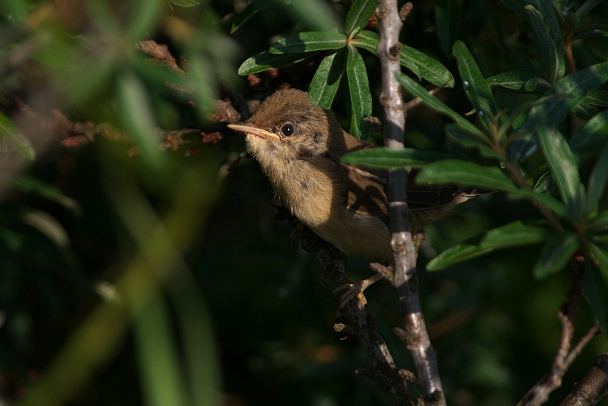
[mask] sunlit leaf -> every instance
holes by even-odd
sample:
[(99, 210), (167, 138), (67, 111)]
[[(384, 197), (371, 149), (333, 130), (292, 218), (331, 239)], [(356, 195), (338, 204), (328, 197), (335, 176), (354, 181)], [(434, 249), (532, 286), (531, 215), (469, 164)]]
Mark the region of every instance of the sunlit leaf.
[(538, 77), (538, 74), (524, 71), (507, 71), (488, 78), (486, 80), (491, 87), (519, 91), (523, 90), (528, 91), (535, 91), (550, 87), (550, 83), (545, 80), (545, 79)]
[(372, 101), (368, 77), (366, 67), (362, 57), (355, 47), (349, 45), (348, 50), (346, 71), (349, 89), (351, 110), (350, 133), (354, 136), (360, 138), (367, 138), (370, 130), (370, 124), (362, 119), (371, 115), (372, 111)]
[(370, 19), (373, 15), (377, 5), (377, 0), (354, 0), (351, 5), (345, 19), (345, 33), (350, 36), (366, 26)]
[(321, 32), (316, 31), (310, 32), (301, 32), (281, 39), (270, 46), (269, 52), (273, 54), (295, 54), (325, 50), (334, 50), (342, 48), (346, 46), (346, 36), (335, 29)]
[(494, 251), (494, 248), (482, 248), (476, 245), (468, 244), (460, 244), (449, 248), (430, 261), (427, 265), (427, 270), (432, 271), (436, 271), (441, 270), (453, 265), (481, 256)]
[(437, 111), (448, 116), (456, 122), (460, 126), (472, 134), (485, 140), (486, 138), (485, 134), (462, 116), (447, 106), (429, 93), (426, 89), (409, 77), (401, 73), (397, 73), (396, 77), (399, 82), (407, 92), (416, 97), (418, 97), (427, 105)]
[(457, 59), (459, 72), (463, 81), (463, 86), (465, 93), (475, 109), (486, 129), (490, 129), (496, 115), (497, 111), (492, 91), (472, 55), (466, 46), (462, 41), (456, 41), (453, 47), (453, 54)]
[(238, 69), (238, 74), (242, 76), (246, 76), (250, 74), (258, 73), (273, 68), (278, 68), (291, 65), (300, 62), (314, 54), (312, 53), (288, 54), (272, 54), (266, 51), (263, 51), (245, 60)]
[(410, 148), (396, 149), (385, 147), (378, 147), (371, 149), (353, 152), (345, 155), (341, 157), (341, 162), (354, 165), (384, 168), (391, 168), (417, 166), (421, 166), (450, 157), (444, 153), (439, 152), (414, 149)]
[(441, 184), (452, 183), (462, 185), (505, 191), (514, 191), (516, 188), (509, 178), (504, 175), (500, 168), (496, 167), (484, 166), (472, 162), (450, 159), (431, 163), (423, 167), (417, 177), (418, 183), (428, 183)]
[(558, 272), (565, 267), (566, 263), (570, 260), (578, 248), (578, 236), (573, 233), (553, 233), (548, 239), (541, 251), (540, 256), (534, 268), (533, 273), (536, 278), (543, 278)]
[[(448, 69), (435, 59), (415, 49), (402, 43), (402, 48), (400, 55), (400, 64), (408, 69), (418, 77), (438, 86), (454, 87), (454, 77)], [(375, 54), (379, 43), (379, 35), (373, 31), (363, 30), (357, 34), (351, 43), (357, 47), (368, 51)]]
[(346, 50), (340, 50), (326, 56), (321, 62), (312, 80), (308, 89), (309, 96), (313, 103), (326, 109), (330, 109), (342, 78), (345, 67), (346, 59)]

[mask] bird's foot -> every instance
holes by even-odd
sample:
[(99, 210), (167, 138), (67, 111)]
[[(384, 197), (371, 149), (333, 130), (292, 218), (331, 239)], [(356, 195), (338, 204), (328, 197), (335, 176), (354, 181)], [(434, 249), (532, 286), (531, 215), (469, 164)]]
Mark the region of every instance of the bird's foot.
[(384, 278), (384, 275), (378, 273), (375, 275), (368, 278), (355, 283), (349, 283), (339, 287), (337, 289), (333, 290), (332, 294), (336, 295), (340, 294), (340, 301), (339, 310), (343, 309), (347, 303), (356, 298), (361, 302), (363, 306), (368, 303), (363, 293), (363, 291), (376, 282)]

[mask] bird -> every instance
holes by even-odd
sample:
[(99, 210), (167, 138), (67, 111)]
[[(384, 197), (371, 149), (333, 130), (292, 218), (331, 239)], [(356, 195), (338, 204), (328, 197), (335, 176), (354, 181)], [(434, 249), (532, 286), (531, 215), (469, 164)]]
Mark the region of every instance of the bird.
[[(240, 124), (229, 124), (228, 128), (245, 134), (246, 150), (258, 163), (269, 180), (274, 191), (281, 203), (302, 223), (348, 256), (361, 256), (371, 261), (386, 262), (392, 257), (388, 220), (387, 197), (382, 184), (377, 179), (386, 177), (386, 170), (370, 169), (366, 172), (340, 162), (340, 157), (347, 153), (375, 148), (375, 144), (356, 138), (343, 130), (332, 111), (313, 104), (306, 92), (288, 87), (275, 92), (266, 98), (248, 120)], [(454, 185), (439, 185), (419, 184), (415, 182), (416, 169), (408, 168), (407, 201), (410, 210), (412, 230), (420, 230), (444, 215), (449, 208), (482, 193), (472, 188), (464, 188)]]

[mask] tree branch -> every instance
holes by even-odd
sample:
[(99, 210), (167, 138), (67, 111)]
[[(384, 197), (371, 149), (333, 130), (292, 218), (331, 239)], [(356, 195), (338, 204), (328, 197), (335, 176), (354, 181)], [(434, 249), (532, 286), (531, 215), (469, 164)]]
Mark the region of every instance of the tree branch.
[(559, 406), (596, 406), (608, 393), (608, 351), (601, 356), (597, 357), (593, 365), (581, 380), (578, 381), (570, 393)]
[[(413, 357), (417, 372), (419, 386), (426, 403), (430, 405), (445, 405), (445, 399), (439, 375), (435, 353), (431, 346), (421, 308), (418, 289), (418, 281), (416, 271), (416, 251), (412, 238), (410, 216), (406, 193), (407, 173), (405, 169), (393, 169), (389, 171), (386, 189), (388, 199), (389, 219), (395, 276), (391, 281), (397, 292), (405, 329), (399, 335), (403, 337)], [(382, 89), (380, 100), (385, 116), (383, 134), (385, 146), (400, 149), (404, 147), (405, 112), (401, 94), (401, 89), (394, 75), (400, 71), (399, 55), (402, 48), (399, 38), (399, 33), (402, 27), (404, 18), (411, 12), (412, 5), (408, 2), (399, 12), (396, 0), (379, 0), (376, 14), (378, 18), (380, 37), (377, 53), (380, 61), (382, 77)]]

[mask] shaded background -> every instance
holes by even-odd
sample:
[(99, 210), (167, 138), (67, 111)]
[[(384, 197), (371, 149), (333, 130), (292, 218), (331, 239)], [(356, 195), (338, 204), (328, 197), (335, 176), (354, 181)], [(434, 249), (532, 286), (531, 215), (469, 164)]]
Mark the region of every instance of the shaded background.
[[(285, 34), (298, 30), (325, 29), (343, 20), (349, 1), (319, 2), (323, 19), (280, 1), (266, 7), (230, 34), (231, 23), (247, 3), (239, 1), (206, 1), (188, 8), (162, 1), (11, 1), (1, 5), (0, 107), (2, 131), (0, 158), (0, 391), (3, 401), (28, 404), (119, 405), (151, 404), (306, 405), (349, 405), (388, 404), (388, 399), (374, 380), (353, 375), (355, 369), (370, 366), (363, 351), (353, 342), (340, 340), (332, 328), (337, 306), (311, 256), (302, 250), (289, 222), (276, 219), (272, 189), (254, 161), (247, 158), (228, 168), (245, 146), (242, 138), (226, 129), (230, 108), (214, 115), (215, 99), (227, 100), (245, 119), (260, 100), (282, 85), (306, 89), (323, 54), (291, 67), (240, 79), (235, 73), (240, 63)], [(539, 282), (530, 275), (538, 247), (499, 252), (438, 273), (425, 273), (424, 264), (447, 247), (494, 226), (537, 215), (529, 202), (509, 200), (499, 194), (478, 198), (453, 210), (449, 217), (430, 227), (419, 258), (422, 301), (450, 405), (512, 405), (548, 370), (557, 347), (561, 327), (556, 315), (571, 285), (563, 273)], [(507, 69), (538, 67), (533, 38), (521, 18), (497, 1), (450, 1), (454, 17), (450, 25), (437, 28), (436, 9), (447, 2), (417, 1), (401, 36), (405, 43), (432, 55), (456, 73), (454, 60), (441, 44), (458, 39), (466, 42), (487, 77)], [(391, 332), (400, 321), (393, 289), (382, 281), (367, 289), (368, 306), (400, 367), (412, 369), (409, 353)], [(420, 106), (408, 113), (406, 143), (412, 147), (446, 151), (463, 156), (476, 153), (453, 144), (443, 133), (444, 119)], [(563, 387), (552, 396), (549, 404), (557, 404), (608, 345), (605, 337), (597, 336), (566, 374)], [(176, 74), (164, 63), (134, 46), (144, 39), (167, 45), (184, 74)], [(469, 111), (460, 87), (439, 92), (438, 97), (460, 113)], [(608, 54), (606, 42), (596, 42), (597, 53), (575, 47), (577, 61), (588, 65)], [(371, 274), (363, 260), (347, 259), (348, 274), (356, 281)], [(378, 96), (379, 73), (376, 58), (368, 54), (366, 60), (374, 97)], [(594, 322), (584, 302), (577, 320), (579, 336)], [(333, 107), (343, 124), (348, 124), (342, 92)], [(505, 108), (522, 102), (506, 93), (499, 99)], [(596, 8), (597, 15), (608, 15), (607, 3)]]

